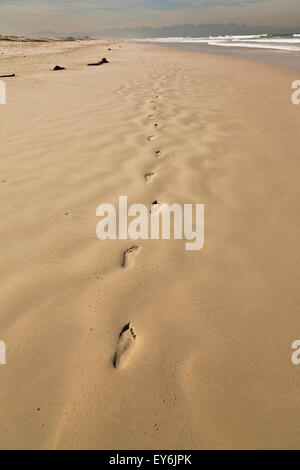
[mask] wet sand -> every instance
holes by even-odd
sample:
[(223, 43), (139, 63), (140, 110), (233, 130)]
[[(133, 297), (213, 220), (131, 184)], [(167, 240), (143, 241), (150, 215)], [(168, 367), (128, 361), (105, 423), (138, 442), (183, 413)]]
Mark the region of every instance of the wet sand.
[(300, 52), (294, 52), (274, 50), (239, 47), (226, 47), (203, 44), (183, 43), (162, 43), (159, 45), (166, 47), (176, 48), (188, 51), (209, 54), (213, 54), (237, 58), (251, 60), (257, 62), (261, 62), (265, 64), (282, 66), (290, 69), (297, 73), (296, 78), (300, 76)]

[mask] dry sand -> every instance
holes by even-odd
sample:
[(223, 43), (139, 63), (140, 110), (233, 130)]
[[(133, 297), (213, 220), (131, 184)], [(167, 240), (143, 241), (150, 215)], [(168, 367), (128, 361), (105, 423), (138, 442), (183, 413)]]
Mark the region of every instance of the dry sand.
[[(28, 53), (21, 57), (1, 56), (0, 74), (16, 72), (16, 78), (7, 80), (7, 106), (0, 106), (1, 117), (0, 192), (1, 203), (0, 216), (0, 339), (7, 343), (7, 366), (0, 366), (0, 448), (5, 449), (163, 449), (300, 448), (300, 369), (291, 364), (291, 343), (300, 337), (299, 245), (300, 219), (300, 149), (299, 136), (300, 108), (291, 104), (291, 82), (298, 78), (292, 71), (238, 59), (128, 43), (109, 45), (99, 41), (69, 50), (63, 42), (55, 53)], [(203, 251), (185, 252), (183, 241), (142, 241), (124, 269), (124, 251), (133, 245), (132, 241), (99, 241), (96, 237), (96, 207), (103, 202), (117, 204), (118, 195), (127, 195), (130, 202), (205, 203), (206, 212), (206, 237)], [(110, 64), (90, 69), (85, 65), (106, 56)], [(67, 67), (67, 71), (51, 72), (56, 64)], [(113, 362), (126, 349), (126, 361)]]

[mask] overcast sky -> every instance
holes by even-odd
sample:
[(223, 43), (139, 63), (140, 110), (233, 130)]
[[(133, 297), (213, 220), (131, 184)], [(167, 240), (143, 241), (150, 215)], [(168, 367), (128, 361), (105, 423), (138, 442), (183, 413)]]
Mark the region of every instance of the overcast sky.
[(226, 23), (230, 22), (245, 23), (252, 25), (271, 25), (275, 24), (283, 27), (300, 25), (300, 0), (0, 0), (0, 34), (11, 33), (26, 33), (47, 30), (53, 30), (59, 33), (66, 33), (74, 31), (82, 31), (87, 32), (107, 28), (120, 28), (128, 26), (157, 26), (188, 23), (198, 24), (205, 23)]

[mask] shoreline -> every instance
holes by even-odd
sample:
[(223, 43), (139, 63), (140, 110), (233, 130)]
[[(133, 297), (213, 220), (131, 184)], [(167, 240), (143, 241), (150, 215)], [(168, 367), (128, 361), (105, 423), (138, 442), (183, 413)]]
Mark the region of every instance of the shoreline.
[[(299, 169), (299, 108), (291, 103), (293, 72), (285, 68), (209, 54), (197, 54), (171, 48), (117, 41), (102, 41), (68, 52), (62, 45), (58, 52), (5, 59), (18, 76), (7, 80), (7, 104), (1, 107), (0, 212), (0, 248), (3, 255), (0, 276), (0, 339), (7, 345), (7, 365), (1, 366), (0, 441), (3, 449), (298, 449), (296, 423), (300, 422), (299, 372), (291, 361), (291, 345), (300, 332), (299, 305), (299, 212), (300, 206)], [(181, 240), (98, 240), (96, 208), (102, 203), (117, 205), (118, 197), (127, 195), (129, 204), (138, 203), (148, 207), (156, 203), (205, 204), (205, 243), (202, 251), (186, 251)], [(106, 56), (110, 63), (95, 67), (86, 66)], [(67, 70), (52, 72), (57, 63)]]
[[(300, 53), (295, 54), (263, 50), (249, 50), (241, 48), (228, 48), (196, 44), (178, 43), (150, 43), (142, 40), (136, 41), (128, 40), (106, 39), (106, 40), (94, 38), (85, 39), (51, 38), (34, 38), (31, 40), (27, 38), (25, 42), (16, 40), (7, 43), (7, 51), (1, 52), (4, 57), (0, 56), (0, 65), (7, 60), (15, 60), (19, 57), (24, 59), (27, 55), (31, 56), (38, 55), (50, 55), (71, 53), (77, 50), (104, 45), (108, 47), (118, 44), (139, 44), (151, 47), (151, 46), (200, 54), (205, 56), (210, 55), (230, 58), (235, 60), (248, 61), (269, 66), (275, 66), (295, 72), (300, 72), (300, 65), (293, 64), (293, 60), (300, 57)], [(22, 51), (13, 51), (10, 56), (10, 49), (15, 49), (21, 46), (25, 49)], [(3, 43), (0, 43), (0, 51), (3, 51)], [(51, 52), (48, 51), (52, 45)], [(9, 55), (5, 56), (8, 51)]]
[(154, 43), (145, 42), (141, 40), (139, 43), (161, 46), (174, 49), (173, 48), (181, 50), (204, 54), (209, 54), (247, 60), (254, 62), (262, 63), (266, 65), (272, 65), (284, 67), (294, 71), (300, 73), (300, 52), (296, 53), (286, 52), (272, 51), (265, 49), (250, 49), (234, 47), (225, 47), (201, 44), (181, 43), (170, 43), (166, 42)]

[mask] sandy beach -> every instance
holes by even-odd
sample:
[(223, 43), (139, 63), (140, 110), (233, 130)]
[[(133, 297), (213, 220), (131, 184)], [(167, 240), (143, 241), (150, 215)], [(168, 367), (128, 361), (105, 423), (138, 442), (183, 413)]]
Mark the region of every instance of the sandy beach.
[[(293, 70), (235, 58), (184, 51), (154, 45), (100, 40), (39, 45), (22, 44), (22, 54), (13, 51), (10, 44), (0, 44), (0, 75), (15, 73), (16, 77), (6, 79), (7, 105), (1, 106), (0, 205), (0, 339), (7, 344), (7, 364), (0, 367), (0, 449), (299, 449), (300, 413), (300, 370), (291, 361), (291, 343), (300, 337), (299, 244), (300, 223), (299, 140), (300, 108), (291, 104), (291, 83), (300, 78)], [(186, 251), (182, 240), (139, 240), (128, 267), (123, 253), (133, 245), (132, 240), (99, 240), (96, 236), (96, 208), (101, 203), (117, 204), (119, 195), (127, 195), (129, 202), (149, 205), (156, 200), (168, 203), (205, 204), (205, 245), (201, 251)], [(117, 367), (123, 327), (131, 324), (123, 334), (132, 351), (123, 367)], [(86, 66), (105, 57), (110, 62), (99, 67)], [(54, 65), (64, 66), (66, 70), (53, 72)]]

